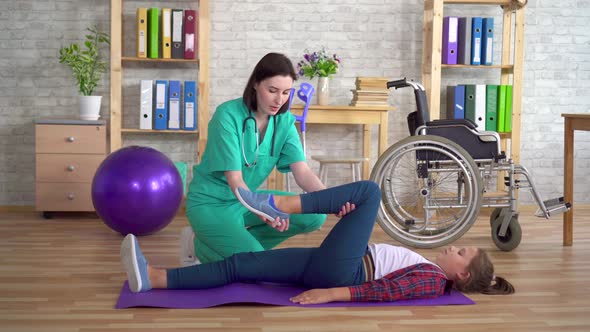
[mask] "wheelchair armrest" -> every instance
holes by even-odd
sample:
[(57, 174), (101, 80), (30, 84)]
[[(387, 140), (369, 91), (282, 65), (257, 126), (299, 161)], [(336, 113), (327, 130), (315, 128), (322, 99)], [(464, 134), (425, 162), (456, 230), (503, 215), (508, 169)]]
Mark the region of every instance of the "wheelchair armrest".
[(428, 127), (448, 126), (457, 125), (463, 125), (469, 128), (470, 129), (475, 129), (477, 128), (477, 124), (476, 124), (472, 121), (468, 119), (440, 119), (438, 120), (430, 121), (426, 123), (427, 128)]

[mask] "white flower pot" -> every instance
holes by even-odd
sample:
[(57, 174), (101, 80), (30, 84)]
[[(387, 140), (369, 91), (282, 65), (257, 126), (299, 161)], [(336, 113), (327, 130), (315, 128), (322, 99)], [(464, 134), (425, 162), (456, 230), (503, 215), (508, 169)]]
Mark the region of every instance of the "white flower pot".
[(80, 118), (83, 120), (97, 120), (100, 118), (100, 114), (101, 102), (102, 96), (79, 96), (80, 112)]

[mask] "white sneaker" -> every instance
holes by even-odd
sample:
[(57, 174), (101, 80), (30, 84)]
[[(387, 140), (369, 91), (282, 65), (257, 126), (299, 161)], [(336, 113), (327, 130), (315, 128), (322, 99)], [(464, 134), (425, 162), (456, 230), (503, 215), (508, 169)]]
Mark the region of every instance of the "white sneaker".
[(195, 254), (194, 245), (194, 239), (195, 235), (191, 227), (187, 226), (187, 227), (183, 228), (180, 235), (180, 264), (184, 267), (199, 264), (201, 263)]

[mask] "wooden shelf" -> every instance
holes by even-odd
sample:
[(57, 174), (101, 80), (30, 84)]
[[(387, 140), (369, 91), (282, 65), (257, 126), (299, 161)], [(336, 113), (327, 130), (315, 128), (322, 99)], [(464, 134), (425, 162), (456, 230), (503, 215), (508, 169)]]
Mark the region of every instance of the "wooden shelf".
[(187, 63), (192, 64), (197, 63), (200, 61), (197, 59), (175, 59), (153, 58), (147, 58), (129, 57), (125, 56), (121, 58), (121, 61), (128, 62), (138, 62), (167, 63)]
[[(126, 5), (135, 7), (126, 8), (124, 0), (111, 0), (110, 13), (111, 36), (110, 65), (111, 92), (110, 99), (110, 153), (124, 146), (122, 133), (193, 135), (197, 137), (197, 161), (199, 161), (207, 143), (208, 123), (210, 119), (209, 104), (209, 75), (210, 27), (210, 0), (195, 0), (186, 2), (185, 6), (197, 10), (198, 17), (197, 24), (197, 50), (196, 59), (189, 59), (139, 58), (135, 56), (123, 56), (123, 42), (135, 45), (136, 38), (134, 34), (137, 28), (129, 29), (123, 29), (128, 19), (123, 13), (132, 13), (136, 12), (137, 7), (149, 7), (147, 4), (143, 5), (132, 2)], [(123, 116), (140, 116), (134, 108), (124, 109), (123, 104), (123, 74), (127, 68), (149, 63), (161, 69), (161, 79), (168, 79), (172, 74), (168, 75), (164, 72), (168, 69), (189, 71), (194, 74), (197, 82), (197, 120), (198, 127), (196, 131), (174, 130), (143, 130), (136, 128), (123, 128)], [(162, 8), (169, 7), (175, 2), (171, 1), (159, 1), (157, 7)], [(126, 35), (123, 31), (131, 31), (131, 35)], [(135, 25), (135, 16), (133, 13), (132, 19)]]
[(151, 130), (132, 128), (123, 128), (122, 127), (121, 132), (126, 133), (142, 133), (150, 134), (148, 133), (167, 134), (181, 134), (198, 135), (198, 131), (197, 130), (193, 131), (181, 130)]
[[(524, 54), (524, 27), (525, 17), (524, 8), (525, 0), (425, 0), (424, 5), (423, 34), (422, 81), (426, 91), (430, 113), (430, 118), (434, 120), (440, 118), (442, 69), (464, 68), (475, 69), (500, 69), (500, 79), (497, 84), (507, 85), (511, 84), (513, 88), (512, 133), (500, 133), (503, 149), (508, 149), (506, 140), (510, 138), (510, 157), (518, 164), (520, 160), (520, 141), (522, 98), (522, 89)], [(442, 64), (442, 29), (445, 5), (500, 5), (502, 17), (501, 22), (501, 29), (494, 34), (501, 39), (501, 58), (498, 63), (490, 66), (454, 65)], [(473, 73), (475, 78), (478, 73)]]
[[(509, 5), (512, 3), (517, 3), (520, 1), (510, 0), (443, 0), (445, 4), (464, 4), (485, 5), (503, 5), (501, 6)], [(523, 4), (525, 0), (522, 0)]]
[[(488, 1), (464, 0), (424, 0), (423, 34), (422, 82), (426, 91), (431, 120), (440, 119), (442, 68), (494, 69), (501, 69), (499, 84), (513, 86), (512, 120), (512, 132), (506, 133), (499, 133), (501, 140), (501, 150), (510, 152), (510, 157), (517, 165), (520, 160), (520, 140), (522, 100), (522, 91), (524, 52), (524, 23), (525, 19), (524, 8), (525, 0), (492, 0)], [(453, 65), (442, 64), (442, 39), (444, 11), (445, 5), (501, 5), (502, 19), (501, 30), (494, 34), (501, 38), (501, 56), (500, 63), (491, 66)], [(504, 189), (504, 183), (499, 176), (497, 184), (499, 189)]]
[(480, 69), (502, 69), (513, 70), (514, 65), (478, 65), (452, 64), (441, 64), (442, 69), (443, 68), (459, 68)]

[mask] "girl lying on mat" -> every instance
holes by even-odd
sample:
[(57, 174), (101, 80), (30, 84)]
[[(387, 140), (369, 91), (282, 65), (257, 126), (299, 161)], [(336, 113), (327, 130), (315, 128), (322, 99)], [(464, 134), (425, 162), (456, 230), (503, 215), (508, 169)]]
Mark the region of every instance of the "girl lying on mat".
[(514, 292), (513, 286), (503, 278), (494, 275), (494, 269), (489, 257), (483, 250), (474, 247), (456, 248), (452, 246), (442, 251), (433, 262), (410, 250), (385, 244), (368, 244), (380, 203), (381, 194), (378, 185), (369, 181), (362, 181), (296, 196), (282, 196), (254, 193), (242, 188), (236, 188), (236, 197), (251, 211), (277, 223), (285, 222), (291, 213), (338, 213), (344, 204), (353, 204), (357, 207), (342, 218), (332, 229), (318, 248), (288, 248), (257, 252), (238, 253), (220, 261), (172, 269), (159, 269), (148, 265), (135, 236), (131, 234), (127, 235), (121, 245), (121, 259), (127, 274), (130, 288), (133, 292), (143, 292), (155, 288), (182, 289), (200, 289), (217, 287), (236, 282), (267, 282), (300, 285), (311, 289), (289, 299), (293, 302), (303, 304), (315, 304), (336, 301), (392, 301), (406, 299), (439, 297), (453, 287), (462, 292), (479, 292), (485, 294), (510, 294)]

